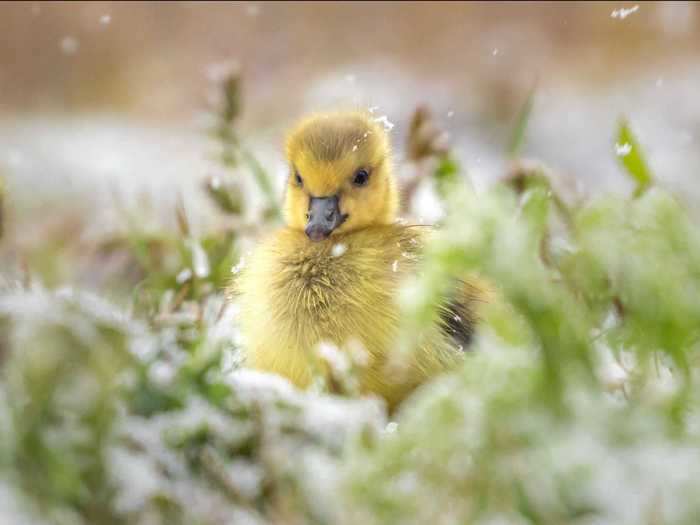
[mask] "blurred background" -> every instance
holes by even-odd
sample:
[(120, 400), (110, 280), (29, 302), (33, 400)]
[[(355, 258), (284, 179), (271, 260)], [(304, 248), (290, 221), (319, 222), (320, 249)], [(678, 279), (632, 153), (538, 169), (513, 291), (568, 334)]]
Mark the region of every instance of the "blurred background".
[(370, 107), (394, 125), (391, 132), (398, 158), (403, 154), (409, 119), (417, 105), (425, 104), (449, 136), (455, 152), (474, 184), (482, 187), (505, 173), (507, 157), (504, 153), (518, 113), (533, 92), (533, 104), (522, 155), (547, 160), (559, 188), (570, 195), (629, 190), (631, 182), (621, 175), (615, 153), (615, 127), (622, 114), (631, 121), (658, 181), (689, 198), (700, 198), (700, 186), (694, 181), (700, 165), (700, 61), (700, 7), (690, 2), (631, 3), (413, 2), (400, 3), (154, 2), (10, 2), (0, 5), (0, 87), (0, 169), (13, 196), (14, 218), (23, 239), (32, 236), (32, 224), (56, 207), (95, 214), (95, 227), (114, 224), (110, 216), (116, 194), (130, 203), (149, 194), (154, 207), (171, 206), (178, 193), (183, 195), (195, 228), (208, 222), (208, 203), (202, 199), (201, 179), (213, 172), (211, 139), (205, 134), (221, 73), (239, 67), (242, 80), (242, 114), (239, 128), (280, 191), (287, 173), (280, 152), (285, 128), (306, 112), (339, 107)]

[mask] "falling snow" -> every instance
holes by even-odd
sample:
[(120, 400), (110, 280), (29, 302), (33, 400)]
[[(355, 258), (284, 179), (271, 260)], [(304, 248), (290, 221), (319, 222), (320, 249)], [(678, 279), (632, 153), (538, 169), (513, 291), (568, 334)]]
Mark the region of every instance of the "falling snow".
[(398, 268), (398, 260), (394, 260), (392, 264), (392, 272), (397, 272)]
[(100, 24), (105, 25), (109, 25), (111, 22), (111, 15), (107, 14), (105, 14), (100, 17)]
[(67, 55), (73, 55), (78, 51), (79, 47), (79, 43), (78, 39), (72, 36), (66, 36), (61, 40), (60, 45), (62, 52)]
[(617, 19), (624, 19), (631, 14), (636, 13), (639, 9), (639, 5), (635, 5), (630, 8), (622, 8), (615, 10), (613, 10), (610, 16)]
[(347, 247), (345, 244), (341, 243), (336, 243), (332, 248), (331, 255), (334, 257), (339, 257), (343, 255), (347, 251)]

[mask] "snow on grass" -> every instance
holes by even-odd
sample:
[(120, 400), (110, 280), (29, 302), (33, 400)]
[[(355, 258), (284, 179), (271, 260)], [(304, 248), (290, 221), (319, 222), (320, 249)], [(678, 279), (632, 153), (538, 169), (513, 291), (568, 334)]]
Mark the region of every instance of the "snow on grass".
[(615, 152), (617, 156), (626, 156), (631, 152), (632, 148), (631, 144), (627, 143), (622, 144), (616, 143), (615, 146)]
[(195, 275), (196, 276), (201, 279), (208, 277), (211, 271), (208, 256), (200, 243), (195, 240), (191, 239), (186, 243), (188, 244), (192, 254), (192, 268)]
[(238, 263), (232, 267), (231, 271), (234, 275), (238, 274), (245, 268), (246, 264), (246, 262), (245, 257), (241, 257)]
[(191, 280), (193, 273), (192, 275), (192, 270), (189, 268), (185, 268), (179, 272), (176, 277), (176, 282), (179, 284), (183, 284), (188, 281)]
[(374, 119), (375, 122), (381, 123), (384, 127), (385, 130), (390, 131), (394, 128), (394, 123), (393, 123), (389, 121), (387, 116), (383, 115)]

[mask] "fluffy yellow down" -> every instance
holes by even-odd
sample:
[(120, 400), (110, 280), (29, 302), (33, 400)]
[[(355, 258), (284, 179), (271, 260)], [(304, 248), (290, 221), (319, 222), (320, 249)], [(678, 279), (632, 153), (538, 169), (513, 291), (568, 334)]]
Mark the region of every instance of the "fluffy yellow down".
[[(368, 358), (360, 378), (362, 392), (379, 394), (393, 407), (426, 379), (452, 367), (463, 359), (464, 346), (469, 343), (476, 317), (475, 305), (485, 297), (475, 283), (465, 284), (460, 293), (440, 305), (441, 317), (401, 374), (394, 373), (387, 363), (390, 350), (394, 347), (399, 325), (398, 289), (403, 279), (416, 271), (428, 227), (397, 224), (398, 197), (386, 133), (367, 113), (350, 112), (315, 116), (303, 121), (292, 132), (286, 144), (290, 173), (284, 207), (287, 225), (261, 241), (231, 285), (231, 292), (240, 306), (240, 323), (248, 367), (283, 375), (300, 388), (308, 387), (320, 365), (317, 355), (319, 342), (331, 343), (344, 351), (362, 346)], [(348, 217), (327, 239), (312, 242), (304, 232), (310, 197), (337, 196), (341, 212)], [(353, 177), (359, 168), (369, 172), (369, 182), (361, 187), (353, 186)]]

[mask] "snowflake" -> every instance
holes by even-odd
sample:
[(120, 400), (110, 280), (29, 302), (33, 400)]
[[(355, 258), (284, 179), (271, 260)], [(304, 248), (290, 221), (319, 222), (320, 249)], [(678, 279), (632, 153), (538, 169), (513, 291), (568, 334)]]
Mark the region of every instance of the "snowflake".
[(390, 131), (393, 129), (394, 125), (393, 123), (389, 121), (387, 115), (382, 116), (374, 119), (374, 121), (383, 124), (385, 130)]
[(615, 10), (613, 10), (611, 14), (611, 18), (615, 18), (624, 19), (631, 14), (637, 12), (639, 9), (639, 5), (635, 5), (630, 8), (622, 8)]
[(620, 144), (616, 143), (615, 146), (615, 151), (617, 156), (626, 156), (631, 152), (632, 148), (632, 146), (628, 143)]
[(70, 36), (66, 36), (61, 40), (60, 45), (62, 52), (67, 55), (71, 55), (76, 53), (79, 47), (79, 42), (76, 37)]
[(334, 245), (332, 249), (331, 254), (333, 257), (339, 257), (343, 255), (347, 250), (347, 246), (345, 244), (339, 243)]

